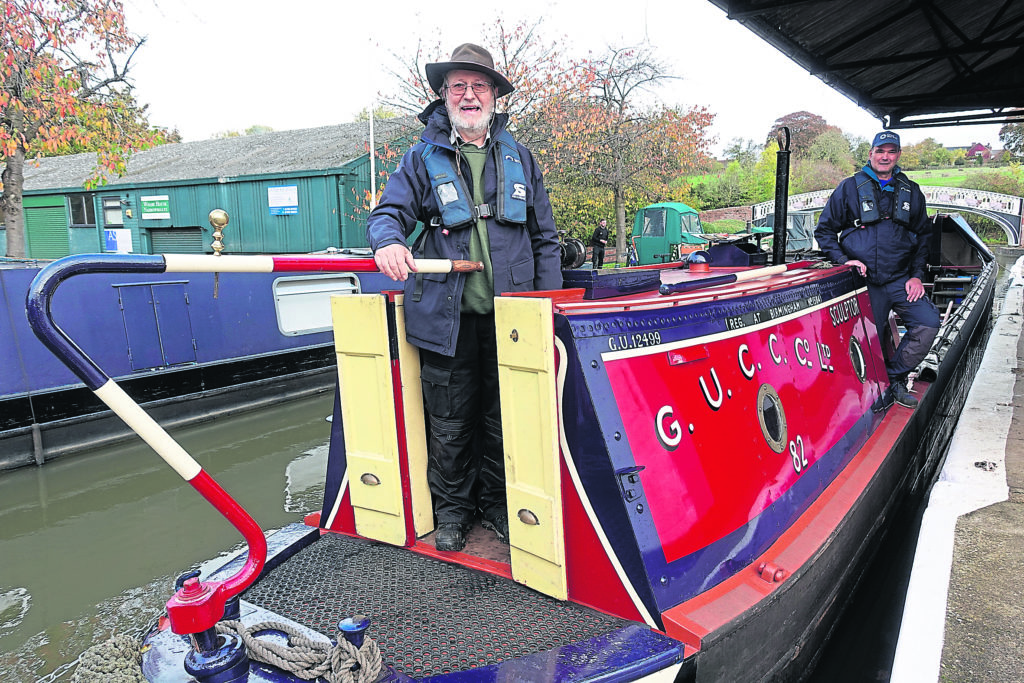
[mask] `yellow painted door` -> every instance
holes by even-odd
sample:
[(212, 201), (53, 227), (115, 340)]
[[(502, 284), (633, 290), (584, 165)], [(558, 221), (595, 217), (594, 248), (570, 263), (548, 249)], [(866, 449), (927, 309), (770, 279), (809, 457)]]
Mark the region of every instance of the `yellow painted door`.
[(515, 580), (539, 591), (560, 599), (567, 599), (556, 402), (552, 305), (549, 299), (498, 296), (495, 300), (495, 313), (510, 536), (512, 573)]
[(347, 476), (357, 532), (363, 536), (396, 545), (404, 545), (408, 542), (403, 502), (399, 447), (385, 295), (332, 295), (331, 300), (347, 464)]

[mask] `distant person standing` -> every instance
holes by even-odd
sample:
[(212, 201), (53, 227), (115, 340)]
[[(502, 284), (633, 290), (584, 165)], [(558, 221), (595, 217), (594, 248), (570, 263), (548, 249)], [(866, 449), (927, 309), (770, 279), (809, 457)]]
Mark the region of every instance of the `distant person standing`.
[(605, 219), (601, 219), (598, 225), (595, 229), (591, 237), (592, 253), (592, 264), (594, 269), (601, 269), (603, 265), (605, 250), (609, 235), (607, 224)]
[[(893, 354), (885, 353), (889, 386), (882, 398), (882, 407), (887, 408), (895, 402), (914, 409), (919, 401), (910, 394), (906, 384), (909, 373), (924, 359), (938, 331), (940, 319), (934, 304), (924, 296), (923, 278), (928, 251), (928, 223), (925, 198), (918, 185), (909, 179), (897, 165), (901, 152), (899, 135), (891, 131), (882, 131), (875, 136), (868, 157), (868, 163), (855, 175), (840, 182), (822, 212), (814, 233), (820, 247), (832, 262), (852, 266), (865, 278), (879, 337), (884, 340), (890, 311), (897, 313), (907, 329)], [(889, 346), (883, 340), (883, 351)]]

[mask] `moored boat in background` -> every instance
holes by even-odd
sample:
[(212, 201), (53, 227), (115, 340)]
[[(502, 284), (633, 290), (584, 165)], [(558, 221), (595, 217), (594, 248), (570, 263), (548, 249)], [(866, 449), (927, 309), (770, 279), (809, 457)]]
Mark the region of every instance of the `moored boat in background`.
[[(125, 391), (167, 425), (183, 425), (288, 397), (328, 391), (334, 386), (329, 299), (330, 295), (379, 291), (389, 281), (378, 273), (339, 271), (334, 272), (193, 274), (109, 273), (69, 280), (51, 302), (54, 320), (124, 387)], [(45, 264), (13, 260), (0, 264), (0, 301), (6, 310), (0, 317), (0, 360), (6, 372), (0, 373), (0, 470), (34, 464), (131, 437), (133, 433), (34, 337), (23, 312), (29, 286)], [(335, 258), (364, 258), (366, 250), (346, 250)]]

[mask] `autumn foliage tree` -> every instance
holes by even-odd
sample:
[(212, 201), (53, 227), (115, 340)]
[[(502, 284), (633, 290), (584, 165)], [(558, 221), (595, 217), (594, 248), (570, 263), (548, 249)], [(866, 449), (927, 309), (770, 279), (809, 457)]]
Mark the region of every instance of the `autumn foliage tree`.
[(84, 181), (86, 188), (105, 182), (105, 174), (123, 174), (129, 153), (161, 141), (167, 133), (149, 129), (143, 109), (135, 102), (127, 76), (131, 59), (144, 41), (125, 29), (122, 3), (118, 0), (4, 0), (4, 18), (0, 27), (0, 161), (3, 165), (0, 216), (6, 228), (8, 256), (25, 256), (25, 231), (22, 198), (26, 158), (87, 150), (97, 152), (97, 164), (94, 174)]
[(710, 140), (707, 134), (714, 116), (702, 107), (682, 108), (653, 103), (647, 96), (653, 88), (671, 77), (647, 44), (624, 48), (609, 48), (601, 58), (577, 63), (570, 81), (584, 86), (563, 88), (559, 97), (550, 99), (542, 113), (550, 134), (549, 146), (541, 149), (541, 154), (554, 180), (582, 187), (600, 187), (611, 193), (615, 215), (617, 260), (625, 255), (626, 207), (641, 197), (641, 204), (653, 201), (676, 199), (671, 181), (704, 165)]
[(805, 158), (811, 147), (819, 136), (828, 131), (833, 131), (842, 136), (842, 132), (838, 127), (832, 126), (821, 116), (805, 111), (789, 113), (776, 119), (767, 135), (767, 141), (774, 139), (779, 128), (784, 127), (789, 128), (791, 141), (790, 148), (794, 158)]

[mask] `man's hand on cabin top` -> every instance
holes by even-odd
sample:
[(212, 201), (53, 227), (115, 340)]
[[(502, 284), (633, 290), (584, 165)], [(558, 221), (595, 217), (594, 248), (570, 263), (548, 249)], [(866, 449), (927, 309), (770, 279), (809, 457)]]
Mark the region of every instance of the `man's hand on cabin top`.
[(913, 302), (921, 298), (924, 294), (924, 286), (919, 278), (914, 277), (907, 280), (905, 287), (908, 302)]
[(851, 260), (846, 261), (845, 265), (852, 267), (857, 269), (862, 277), (866, 276), (867, 270), (866, 264), (858, 260)]
[(408, 278), (409, 272), (416, 272), (415, 261), (411, 252), (405, 245), (397, 244), (391, 244), (374, 251), (374, 261), (380, 271), (395, 281), (404, 281)]

